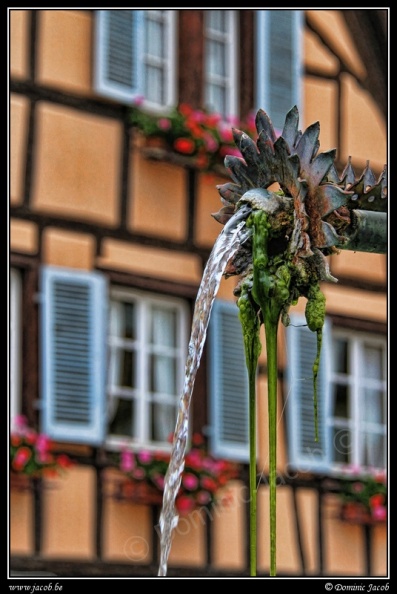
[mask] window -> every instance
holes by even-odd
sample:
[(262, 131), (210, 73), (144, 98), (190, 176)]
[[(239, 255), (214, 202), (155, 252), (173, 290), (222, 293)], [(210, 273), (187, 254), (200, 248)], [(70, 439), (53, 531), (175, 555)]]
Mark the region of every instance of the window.
[(221, 114), (225, 119), (229, 116), (236, 116), (238, 110), (237, 101), (238, 93), (236, 77), (237, 67), (237, 16), (236, 11), (224, 10), (208, 10), (204, 12), (205, 18), (204, 32), (205, 44), (204, 76), (205, 82), (205, 106), (209, 111)]
[(43, 267), (41, 278), (41, 309), (42, 411), (42, 430), (55, 440), (100, 445), (120, 446), (127, 441), (139, 447), (168, 447), (167, 437), (174, 431), (177, 415), (177, 409), (184, 378), (184, 370), (188, 340), (187, 328), (188, 312), (184, 301), (145, 293), (113, 288), (109, 299), (105, 276), (95, 272), (86, 272), (54, 267)]
[(127, 439), (138, 447), (165, 447), (170, 434), (174, 432), (181, 391), (183, 386), (184, 370), (188, 340), (187, 327), (188, 313), (184, 302), (177, 299), (155, 297), (150, 294), (119, 289), (114, 289), (111, 294), (109, 336), (109, 358), (108, 391), (109, 400), (108, 421), (108, 443), (118, 444)]
[(383, 338), (367, 334), (332, 328), (328, 320), (324, 329), (323, 346), (318, 377), (319, 443), (314, 441), (313, 391), (312, 368), (316, 352), (316, 335), (307, 328), (304, 316), (291, 316), (291, 325), (286, 329), (288, 358), (286, 403), (289, 443), (289, 457), (291, 465), (299, 470), (330, 472), (340, 470), (347, 465), (359, 466), (364, 470), (371, 468), (386, 468), (386, 396), (387, 392), (386, 377), (386, 342)]
[(9, 305), (9, 334), (10, 372), (9, 376), (10, 380), (9, 389), (9, 410), (11, 422), (21, 411), (21, 340), (21, 279), (19, 271), (13, 268), (10, 270)]
[(144, 97), (146, 107), (155, 109), (175, 104), (176, 95), (176, 74), (175, 70), (176, 58), (176, 10), (96, 10), (95, 61), (95, 89), (100, 94), (128, 104), (138, 97)]
[(283, 10), (258, 10), (256, 22), (256, 97), (257, 109), (261, 108), (269, 115), (275, 128), (281, 131), (283, 128), (286, 114), (296, 104), (302, 116), (302, 109), (300, 91), (301, 67), (301, 47), (302, 11), (285, 9)]
[(332, 461), (337, 465), (351, 464), (365, 468), (386, 468), (386, 350), (385, 341), (370, 336), (338, 331), (333, 335), (333, 363), (331, 379), (332, 390), (331, 398), (330, 422), (332, 434)]

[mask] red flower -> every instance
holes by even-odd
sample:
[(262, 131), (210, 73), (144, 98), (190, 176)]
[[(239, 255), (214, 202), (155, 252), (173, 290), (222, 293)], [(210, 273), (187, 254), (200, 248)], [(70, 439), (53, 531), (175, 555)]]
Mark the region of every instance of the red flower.
[(182, 495), (176, 498), (175, 504), (177, 509), (180, 513), (188, 513), (194, 509), (195, 507), (195, 502), (193, 498), (186, 496)]
[(31, 457), (32, 453), (30, 449), (29, 448), (25, 446), (21, 446), (17, 452), (16, 453), (13, 460), (12, 465), (15, 470), (20, 470), (25, 467), (27, 463)]
[(193, 154), (195, 150), (195, 146), (194, 141), (188, 138), (177, 138), (174, 143), (173, 145), (175, 150), (178, 152), (185, 154)]
[(203, 436), (202, 435), (198, 433), (194, 433), (192, 437), (192, 444), (195, 446), (200, 446), (204, 445), (205, 441)]
[(193, 113), (193, 108), (189, 105), (185, 103), (181, 103), (179, 106), (179, 111), (182, 115), (187, 116), (188, 116)]
[(64, 454), (60, 454), (57, 458), (56, 463), (62, 468), (68, 468), (74, 465), (72, 461), (68, 456)]
[(202, 487), (208, 490), (208, 491), (215, 492), (217, 488), (217, 484), (213, 478), (207, 477), (202, 477), (201, 482)]
[(369, 501), (371, 508), (374, 507), (378, 507), (383, 505), (384, 501), (384, 495), (382, 494), (376, 494), (372, 496), (371, 496)]

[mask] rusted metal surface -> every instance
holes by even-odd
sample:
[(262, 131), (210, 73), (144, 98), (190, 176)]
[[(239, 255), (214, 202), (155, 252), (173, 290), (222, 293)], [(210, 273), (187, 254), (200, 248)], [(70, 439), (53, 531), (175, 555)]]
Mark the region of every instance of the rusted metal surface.
[(256, 121), (258, 136), (256, 141), (237, 129), (233, 129), (234, 139), (243, 157), (226, 156), (225, 165), (233, 182), (217, 186), (223, 206), (213, 217), (224, 225), (250, 192), (251, 199), (254, 191), (266, 190), (275, 184), (279, 187), (286, 213), (293, 204), (295, 248), (296, 257), (305, 258), (312, 255), (315, 248), (327, 256), (337, 249), (382, 253), (387, 252), (387, 170), (386, 165), (377, 180), (368, 163), (361, 175), (356, 177), (350, 158), (340, 176), (335, 167), (335, 149), (318, 153), (320, 124), (316, 121), (302, 133), (299, 129), (299, 113), (295, 106), (287, 114), (282, 134), (277, 137), (270, 118), (262, 109), (257, 112)]

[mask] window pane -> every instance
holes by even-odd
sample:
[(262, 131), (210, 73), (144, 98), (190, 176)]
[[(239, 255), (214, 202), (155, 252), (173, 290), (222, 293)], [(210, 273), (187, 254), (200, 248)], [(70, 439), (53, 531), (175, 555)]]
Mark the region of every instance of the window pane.
[(160, 392), (172, 395), (176, 395), (176, 363), (175, 358), (161, 355), (152, 355), (151, 360), (150, 388), (152, 392)]
[(334, 371), (338, 373), (347, 373), (348, 367), (348, 345), (346, 340), (337, 338), (334, 342)]
[(173, 405), (153, 402), (151, 408), (151, 415), (152, 423), (151, 427), (152, 433), (151, 438), (156, 441), (167, 441), (168, 437), (174, 431), (176, 422), (176, 407)]
[(153, 20), (148, 17), (147, 20), (146, 35), (147, 33), (146, 42), (146, 46), (148, 55), (155, 56), (161, 58), (165, 57), (164, 53), (165, 49), (164, 44), (164, 27), (161, 22), (157, 22)]
[(226, 92), (224, 88), (219, 86), (209, 84), (206, 89), (207, 95), (206, 104), (208, 109), (215, 112), (223, 114), (227, 113), (226, 102)]
[(348, 464), (350, 460), (351, 448), (351, 432), (347, 429), (342, 429), (335, 427), (333, 433), (333, 439), (334, 461), (339, 463)]
[(224, 11), (218, 10), (212, 10), (207, 12), (207, 23), (208, 27), (214, 30), (221, 32), (226, 32), (226, 15)]
[(386, 441), (384, 436), (379, 434), (362, 432), (361, 438), (362, 450), (362, 458), (361, 462), (363, 466), (378, 468), (385, 468), (386, 464)]
[(348, 390), (348, 386), (342, 385), (334, 385), (334, 405), (333, 416), (340, 418), (348, 418), (349, 414), (349, 404), (348, 400), (349, 400), (348, 396), (349, 392)]
[(384, 392), (380, 390), (376, 390), (367, 388), (363, 390), (363, 406), (360, 407), (362, 421), (384, 424), (386, 422), (385, 415), (385, 396)]
[(364, 377), (374, 379), (383, 379), (383, 364), (382, 366), (383, 353), (381, 348), (369, 345), (364, 345), (363, 352), (364, 352), (363, 359), (363, 367), (362, 372)]
[(116, 435), (133, 436), (132, 429), (134, 425), (135, 411), (135, 401), (124, 399), (119, 399), (113, 398), (112, 403), (113, 410), (111, 413), (111, 418), (109, 428), (111, 434)]
[(134, 302), (123, 302), (112, 302), (111, 307), (111, 330), (110, 328), (111, 335), (115, 337), (136, 340), (136, 307)]
[(159, 346), (176, 347), (177, 326), (176, 311), (169, 309), (163, 309), (156, 307), (152, 307), (151, 334), (151, 340), (152, 344)]
[(163, 103), (163, 91), (164, 87), (163, 82), (164, 75), (163, 70), (157, 67), (146, 65), (145, 86), (145, 97), (151, 101), (155, 103)]
[(226, 49), (225, 44), (220, 42), (210, 41), (207, 47), (208, 73), (222, 77), (226, 76), (226, 54), (225, 56)]
[(112, 385), (116, 386), (132, 388), (136, 386), (135, 363), (135, 352), (121, 349), (114, 349), (114, 353), (113, 366), (111, 375)]

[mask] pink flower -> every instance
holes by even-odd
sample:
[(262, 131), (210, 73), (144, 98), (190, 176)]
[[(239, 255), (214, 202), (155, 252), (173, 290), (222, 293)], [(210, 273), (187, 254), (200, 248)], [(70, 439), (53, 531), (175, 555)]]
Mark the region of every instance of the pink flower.
[(15, 427), (17, 432), (20, 433), (24, 433), (28, 426), (26, 416), (22, 415), (17, 415), (14, 420)]
[(204, 138), (205, 143), (207, 150), (211, 152), (215, 152), (219, 146), (217, 141), (216, 141), (212, 135), (208, 134), (206, 134)]
[(139, 461), (144, 464), (150, 463), (152, 460), (152, 455), (149, 451), (143, 450), (137, 454), (137, 456)]
[(138, 480), (142, 480), (145, 476), (145, 471), (141, 468), (138, 467), (132, 470), (132, 477)]
[(124, 450), (121, 452), (120, 461), (120, 469), (125, 472), (130, 472), (135, 466), (135, 460), (134, 456), (132, 452), (128, 450)]
[(144, 96), (135, 96), (133, 100), (133, 104), (138, 107), (142, 105), (145, 99)]
[(227, 115), (226, 121), (230, 124), (236, 128), (237, 127), (241, 124), (236, 116), (229, 115), (228, 117)]
[(211, 500), (211, 496), (209, 492), (207, 491), (200, 491), (197, 495), (197, 500), (200, 505), (204, 505), (208, 504)]
[(229, 127), (223, 126), (219, 128), (219, 133), (222, 141), (226, 143), (233, 143), (233, 133), (231, 128)]
[(47, 435), (41, 434), (37, 436), (36, 445), (36, 450), (42, 454), (47, 453), (49, 450), (50, 444), (50, 440)]
[(204, 122), (207, 116), (201, 111), (200, 110), (196, 110), (192, 113), (190, 114), (190, 118), (197, 123), (198, 123), (200, 124)]
[(241, 153), (239, 149), (233, 147), (227, 146), (221, 146), (219, 151), (221, 156), (225, 156), (229, 155), (234, 156), (241, 157)]
[(359, 493), (363, 491), (364, 487), (362, 483), (360, 482), (354, 482), (352, 486), (352, 491), (356, 493)]
[(171, 127), (171, 123), (169, 119), (167, 118), (160, 118), (157, 123), (160, 129), (165, 131), (170, 129)]
[(156, 475), (153, 475), (152, 479), (155, 484), (159, 489), (163, 490), (164, 488), (165, 477), (163, 475), (159, 474), (154, 474)]
[(387, 510), (385, 506), (381, 505), (377, 506), (372, 507), (371, 512), (373, 518), (378, 521), (382, 521), (386, 520), (387, 516)]
[(195, 475), (191, 473), (186, 473), (183, 477), (182, 481), (185, 488), (189, 490), (193, 490), (197, 488), (198, 484), (198, 479)]

